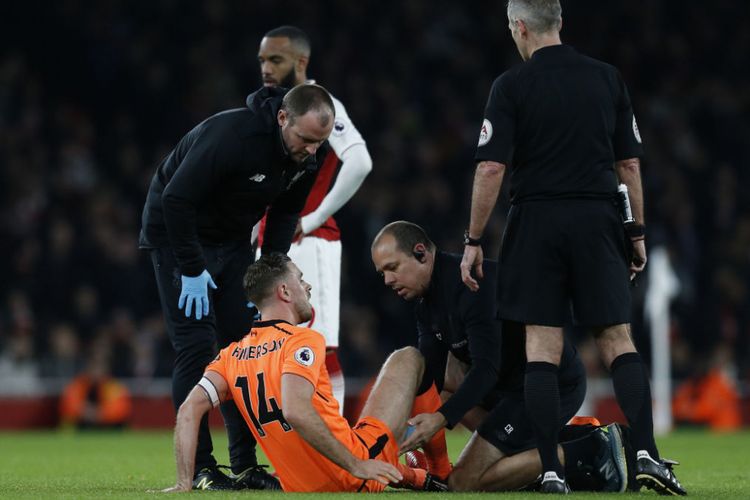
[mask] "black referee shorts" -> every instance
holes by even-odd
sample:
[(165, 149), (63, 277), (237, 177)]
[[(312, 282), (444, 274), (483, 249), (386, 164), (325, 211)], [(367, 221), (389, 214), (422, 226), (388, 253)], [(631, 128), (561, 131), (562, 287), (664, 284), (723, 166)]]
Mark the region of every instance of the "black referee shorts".
[(625, 236), (619, 211), (611, 200), (569, 200), (528, 201), (512, 206), (504, 233), (498, 268), (498, 314), (500, 318), (517, 321), (526, 324), (561, 327), (571, 316), (575, 325), (590, 327), (629, 323), (631, 303)]
[[(522, 392), (517, 394), (507, 394), (500, 398), (490, 412), (477, 429), (477, 433), (507, 456), (513, 455), (537, 447), (537, 440), (530, 420), (527, 414)], [(585, 376), (581, 376), (576, 384), (560, 385), (560, 418), (559, 429), (563, 429), (565, 425), (579, 410), (584, 400), (586, 391), (586, 381)]]

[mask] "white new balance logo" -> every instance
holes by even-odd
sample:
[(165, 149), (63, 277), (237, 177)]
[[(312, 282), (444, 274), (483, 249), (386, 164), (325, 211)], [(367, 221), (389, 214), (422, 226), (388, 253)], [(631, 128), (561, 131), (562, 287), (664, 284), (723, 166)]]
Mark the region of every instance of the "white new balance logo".
[(265, 178), (266, 176), (263, 174), (257, 174), (248, 178), (250, 179), (249, 180), (256, 182), (262, 182)]

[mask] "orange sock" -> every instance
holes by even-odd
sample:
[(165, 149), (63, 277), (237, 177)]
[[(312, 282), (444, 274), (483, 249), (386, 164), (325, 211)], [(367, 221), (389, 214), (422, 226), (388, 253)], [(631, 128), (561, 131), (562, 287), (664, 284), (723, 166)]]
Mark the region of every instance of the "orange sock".
[[(445, 429), (443, 428), (434, 435), (431, 440), (423, 446), (428, 465), (429, 472), (433, 475), (445, 480), (451, 472), (452, 468), (447, 452), (447, 448), (445, 436)], [(412, 412), (412, 416), (423, 413), (434, 413), (443, 405), (436, 387), (433, 383), (427, 391), (415, 397)]]
[(399, 488), (404, 488), (421, 490), (424, 486), (426, 479), (427, 472), (423, 469), (409, 467), (403, 463), (398, 463), (397, 468), (403, 477), (402, 481), (392, 486)]

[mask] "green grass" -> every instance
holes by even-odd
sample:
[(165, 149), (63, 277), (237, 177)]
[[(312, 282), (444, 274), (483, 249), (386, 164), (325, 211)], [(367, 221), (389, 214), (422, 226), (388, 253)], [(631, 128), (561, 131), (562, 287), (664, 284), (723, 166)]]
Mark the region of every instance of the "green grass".
[[(173, 461), (171, 432), (133, 432), (113, 433), (21, 432), (15, 433), (0, 433), (0, 498), (78, 499), (83, 498), (154, 498), (147, 490), (170, 486), (174, 482), (175, 469)], [(750, 498), (750, 432), (723, 435), (683, 431), (658, 440), (663, 456), (680, 460), (683, 464), (677, 467), (678, 476), (693, 498)], [(201, 495), (211, 499), (280, 497), (281, 493), (246, 492), (229, 493), (217, 492), (195, 492), (190, 495)], [(465, 432), (449, 432), (449, 450), (454, 461), (469, 436)], [(218, 433), (214, 438), (217, 457), (222, 463), (227, 463), (226, 438)], [(463, 499), (485, 497), (489, 494), (426, 494), (435, 497), (451, 496)], [(392, 492), (404, 500), (426, 495), (408, 492)], [(504, 494), (504, 498), (538, 498), (537, 494), (514, 494)], [(354, 494), (338, 494), (337, 498), (363, 498)], [(326, 496), (296, 494), (295, 498), (313, 497), (322, 498)], [(655, 493), (643, 490), (641, 496), (656, 497)], [(578, 494), (573, 496), (592, 498), (593, 494)]]

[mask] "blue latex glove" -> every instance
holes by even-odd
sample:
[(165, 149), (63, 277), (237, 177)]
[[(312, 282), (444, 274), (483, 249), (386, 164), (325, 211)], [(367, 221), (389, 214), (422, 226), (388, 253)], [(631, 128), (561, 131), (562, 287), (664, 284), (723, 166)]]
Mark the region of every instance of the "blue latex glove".
[(185, 305), (185, 316), (190, 318), (195, 305), (195, 317), (198, 321), (205, 315), (207, 316), (209, 312), (209, 303), (207, 286), (211, 286), (215, 290), (217, 287), (208, 271), (204, 270), (199, 276), (193, 277), (182, 275), (181, 280), (182, 288), (178, 303), (178, 306), (181, 310)]

